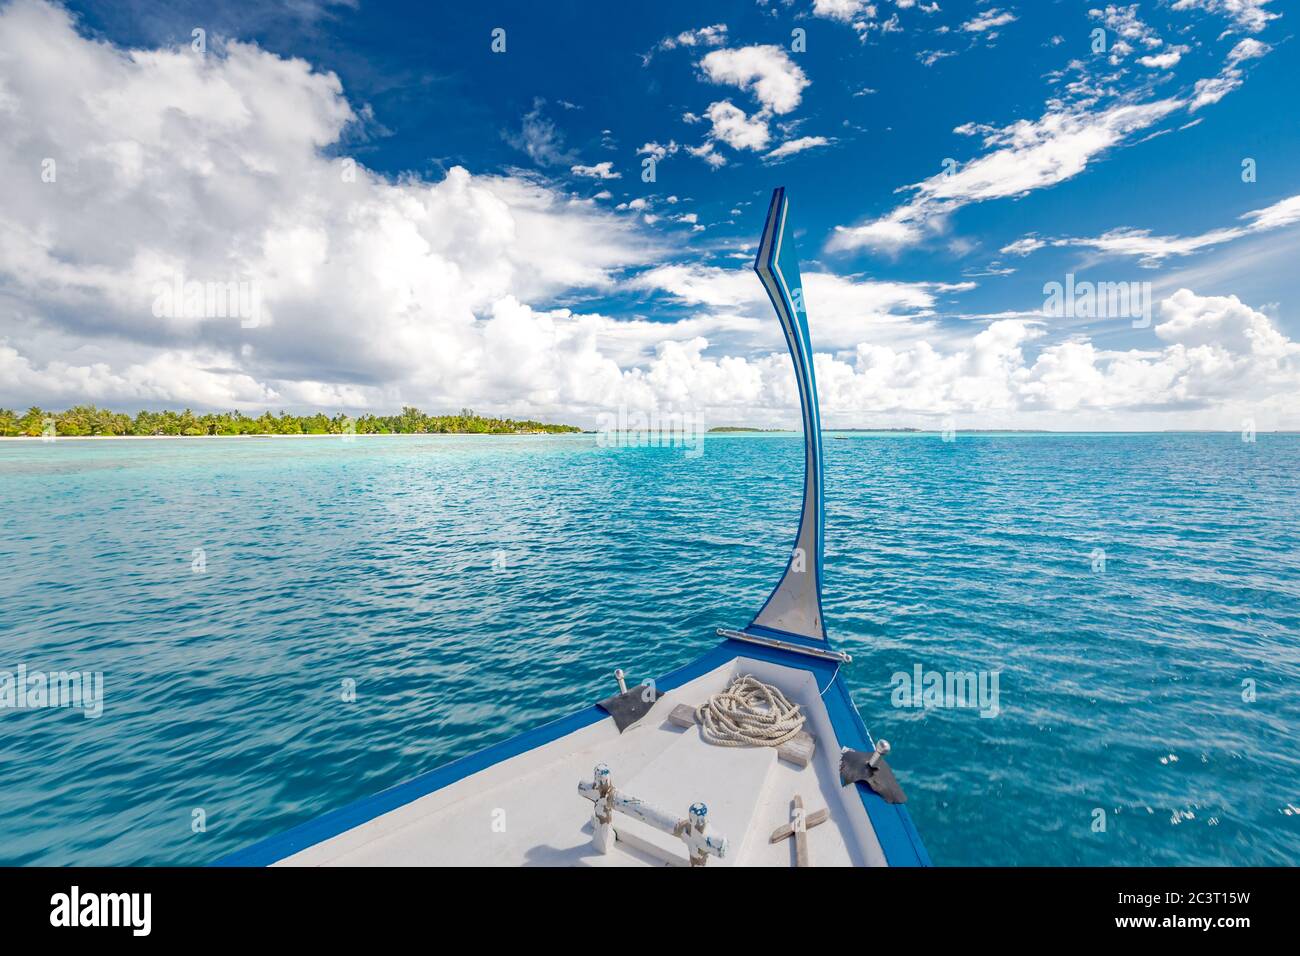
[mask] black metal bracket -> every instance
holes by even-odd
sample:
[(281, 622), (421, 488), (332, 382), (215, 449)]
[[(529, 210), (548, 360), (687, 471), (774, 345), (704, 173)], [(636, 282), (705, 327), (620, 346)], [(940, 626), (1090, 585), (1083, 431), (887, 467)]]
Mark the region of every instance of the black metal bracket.
[[(874, 752), (865, 752), (848, 749), (842, 753), (840, 768), (842, 785), (847, 786), (855, 782), (863, 782), (888, 803), (901, 804), (906, 802), (906, 797), (893, 772), (882, 755)], [(877, 758), (874, 766), (869, 762), (873, 758)]]
[[(613, 718), (620, 733), (643, 718), (652, 708), (658, 699), (658, 694), (651, 685), (636, 686), (598, 702), (598, 706), (605, 710)], [(647, 695), (650, 700), (644, 700)]]

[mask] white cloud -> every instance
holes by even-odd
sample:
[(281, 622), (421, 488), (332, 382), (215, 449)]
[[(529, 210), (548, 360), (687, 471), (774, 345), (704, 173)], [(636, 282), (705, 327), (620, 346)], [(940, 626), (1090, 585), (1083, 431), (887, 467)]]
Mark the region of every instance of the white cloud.
[(1171, 7), (1175, 10), (1183, 10), (1198, 9), (1229, 18), (1235, 27), (1245, 31), (1254, 33), (1263, 30), (1268, 22), (1281, 16), (1265, 9), (1271, 0), (1178, 0)]
[[(1293, 399), (1300, 390), (1300, 344), (1288, 340), (1268, 317), (1231, 296), (1203, 297), (1183, 288), (1160, 304), (1151, 347), (1121, 351), (1103, 349), (1082, 335), (1053, 343), (1041, 318), (1000, 318), (961, 338), (939, 337), (932, 326), (877, 310), (925, 307), (927, 290), (859, 282), (812, 272), (804, 278), (810, 312), (818, 318), (814, 329), (815, 361), (822, 407), (828, 425), (932, 423), (941, 416), (973, 423), (1012, 422), (1020, 426), (1139, 428), (1181, 426), (1237, 429), (1248, 416), (1262, 429), (1297, 426), (1300, 416)], [(711, 342), (753, 335), (752, 320), (765, 335), (774, 331), (764, 312), (762, 320), (715, 318), (683, 321), (668, 342), (652, 328), (633, 330), (654, 353), (649, 363), (605, 384), (626, 394), (638, 390), (684, 406), (710, 409), (715, 421), (739, 415), (746, 421), (789, 421), (796, 399), (789, 373), (789, 359), (776, 341), (771, 351), (747, 355), (711, 354)], [(708, 296), (725, 308), (730, 300), (724, 286), (733, 279), (696, 269), (674, 276), (647, 276), (647, 282), (681, 290), (685, 299)], [(870, 329), (870, 344), (862, 339), (863, 328)]]
[[(618, 271), (664, 254), (629, 222), (528, 178), (474, 175), (456, 166), (439, 183), (385, 179), (344, 157), (325, 156), (354, 117), (336, 76), (238, 42), (196, 56), (188, 48), (127, 52), (78, 36), (64, 10), (31, 0), (17, 0), (0, 10), (0, 113), (0, 329), (9, 368), (26, 372), (0, 378), (0, 402), (28, 402), (34, 373), (48, 384), (40, 394), (107, 402), (254, 405), (328, 403), (391, 408), (404, 399), (455, 408), (468, 401), (501, 402), (513, 393), (489, 384), (511, 372), (483, 342), (490, 318), (502, 300), (543, 301), (579, 288), (610, 288)], [(259, 327), (245, 329), (237, 318), (155, 316), (156, 287), (178, 278), (200, 282), (244, 281), (259, 290), (264, 308)], [(33, 155), (57, 160), (55, 183), (33, 182)]]
[(658, 49), (669, 50), (681, 47), (712, 46), (719, 46), (726, 43), (728, 35), (728, 26), (724, 22), (692, 30), (684, 31), (674, 36), (667, 37), (658, 44)]
[(1001, 254), (1022, 256), (1027, 255), (1045, 246), (1047, 243), (1043, 240), (1031, 235), (1004, 246), (1000, 250)]
[(1245, 38), (1237, 43), (1230, 52), (1226, 60), (1229, 66), (1235, 66), (1247, 60), (1263, 57), (1271, 50), (1270, 46), (1252, 38)]
[(714, 142), (708, 141), (696, 147), (687, 147), (687, 152), (691, 155), (701, 159), (714, 170), (726, 165), (727, 161), (723, 155), (714, 150)]
[(1127, 135), (1150, 126), (1183, 105), (1179, 100), (1167, 99), (1145, 104), (1115, 106), (1100, 112), (1054, 109), (1035, 121), (1021, 121), (1001, 129), (985, 129), (985, 146), (994, 150), (963, 165), (950, 175), (940, 173), (911, 187), (916, 193), (912, 200), (881, 219), (853, 227), (837, 226), (826, 248), (831, 251), (861, 248), (897, 249), (921, 241), (927, 229), (941, 224), (942, 218), (967, 204), (1020, 195), (1070, 179), (1083, 171), (1092, 160), (1123, 141)]
[(571, 167), (571, 172), (578, 176), (605, 180), (621, 178), (621, 174), (612, 170), (612, 161), (605, 161), (592, 165), (575, 165)]
[[(1193, 236), (1153, 236), (1149, 230), (1124, 227), (1112, 230), (1100, 236), (1089, 238), (1068, 238), (1052, 240), (1051, 245), (1090, 248), (1109, 255), (1139, 257), (1145, 265), (1155, 265), (1167, 258), (1190, 255), (1201, 250), (1253, 235), (1278, 229), (1300, 223), (1300, 194), (1279, 201), (1267, 207), (1241, 215), (1242, 225), (1218, 228)], [(1045, 243), (1038, 241), (1036, 249)]]
[(1239, 71), (1229, 70), (1218, 76), (1211, 78), (1200, 79), (1195, 84), (1193, 97), (1188, 109), (1193, 112), (1205, 106), (1216, 103), (1229, 93), (1240, 86), (1243, 80)]
[(543, 166), (564, 165), (572, 160), (572, 153), (565, 149), (563, 135), (555, 124), (544, 115), (545, 100), (536, 97), (532, 109), (523, 117), (519, 131), (506, 133), (504, 137), (512, 146), (523, 151), (537, 164)]
[(1190, 112), (1194, 112), (1207, 105), (1215, 104), (1230, 92), (1241, 86), (1244, 81), (1244, 74), (1240, 67), (1241, 63), (1264, 56), (1271, 50), (1270, 46), (1252, 38), (1245, 38), (1235, 45), (1226, 58), (1225, 65), (1218, 76), (1197, 81), (1194, 87), (1192, 100), (1188, 108)]
[[(161, 351), (139, 361), (126, 360), (119, 364), (99, 361), (71, 362), (51, 356), (42, 366), (4, 341), (0, 341), (0, 381), (5, 382), (1, 392), (11, 404), (51, 406), (78, 402), (135, 400), (143, 405), (172, 403), (182, 396), (187, 404), (228, 408), (232, 407), (267, 406), (284, 400), (282, 394), (246, 374), (224, 370), (210, 371), (209, 366), (220, 365), (223, 357), (215, 351), (184, 349)], [(324, 405), (338, 406), (342, 390)]]
[(1159, 48), (1164, 42), (1153, 29), (1139, 18), (1137, 13), (1139, 5), (1135, 3), (1125, 6), (1111, 4), (1102, 9), (1089, 9), (1089, 16), (1102, 22), (1106, 28), (1124, 41), (1124, 52), (1131, 52), (1135, 44), (1151, 49)]
[(765, 161), (777, 161), (807, 150), (831, 144), (831, 140), (821, 136), (805, 136), (787, 141), (765, 155)]
[(814, 0), (812, 13), (816, 16), (836, 20), (847, 23), (860, 18), (872, 19), (876, 14), (876, 5), (868, 0)]
[(1017, 17), (1011, 13), (997, 8), (993, 8), (982, 12), (961, 24), (960, 29), (966, 32), (979, 33), (989, 31), (1015, 21)]
[(751, 45), (743, 48), (714, 50), (703, 58), (700, 65), (707, 77), (714, 83), (733, 85), (752, 93), (765, 110), (779, 115), (789, 113), (799, 105), (803, 91), (809, 84), (806, 74), (788, 55), (782, 48), (774, 45)]
[(1141, 65), (1154, 69), (1170, 69), (1178, 64), (1184, 54), (1188, 52), (1190, 48), (1186, 46), (1172, 46), (1165, 49), (1163, 53), (1147, 55), (1138, 58), (1137, 62)]
[(888, 18), (881, 21), (869, 22), (862, 25), (864, 32), (869, 32), (873, 30), (878, 30), (881, 34), (894, 33), (902, 33), (901, 19), (896, 12)]
[(923, 341), (906, 348), (860, 345), (852, 362), (819, 355), (817, 371), (828, 419), (844, 418), (846, 412), (880, 410), (897, 422), (899, 414), (925, 409), (925, 414), (962, 416), (978, 422), (1040, 420), (1047, 427), (1090, 422), (1113, 428), (1159, 427), (1177, 418), (1203, 427), (1238, 428), (1244, 416), (1257, 419), (1260, 428), (1293, 426), (1300, 418), (1293, 403), (1300, 386), (1300, 346), (1280, 334), (1267, 317), (1231, 297), (1201, 297), (1184, 288), (1160, 304), (1161, 321), (1153, 330), (1161, 348), (1107, 352), (1082, 336), (1042, 346), (1032, 359), (1025, 350), (1047, 335), (1041, 321), (999, 319), (958, 347), (939, 351)]
[(674, 141), (670, 140), (667, 144), (661, 144), (654, 141), (650, 141), (644, 144), (636, 151), (637, 155), (647, 155), (652, 157), (657, 161), (661, 160), (668, 156), (675, 154), (679, 150), (679, 145)]
[(765, 150), (772, 139), (769, 123), (774, 114), (788, 113), (800, 104), (803, 89), (809, 84), (806, 76), (781, 48), (770, 45), (715, 50), (704, 57), (700, 65), (706, 77), (714, 82), (733, 85), (751, 93), (761, 106), (756, 112), (749, 114), (728, 99), (711, 103), (702, 117), (688, 111), (683, 118), (688, 124), (709, 120), (710, 128), (706, 142), (687, 150), (715, 170), (726, 164), (726, 158), (714, 148), (717, 143), (724, 143), (736, 150)]
[(690, 49), (700, 47), (711, 47), (723, 45), (727, 42), (729, 28), (724, 22), (695, 29), (685, 30), (677, 34), (666, 37), (660, 41), (646, 53), (641, 55), (643, 67), (649, 65), (656, 53), (681, 48)]
[(1235, 296), (1202, 297), (1182, 288), (1162, 304), (1162, 315), (1166, 319), (1154, 328), (1155, 334), (1163, 341), (1191, 348), (1204, 347), (1220, 349), (1232, 354), (1249, 354), (1275, 359), (1297, 355), (1297, 346), (1276, 329), (1265, 315), (1246, 306)]
[[(976, 427), (996, 423), (1048, 427), (1161, 428), (1178, 421), (1189, 427), (1239, 428), (1244, 417), (1254, 418), (1261, 429), (1292, 426), (1300, 419), (1293, 402), (1300, 385), (1300, 346), (1284, 337), (1265, 316), (1232, 297), (1202, 297), (1183, 289), (1162, 302), (1151, 348), (1123, 351), (1104, 350), (1083, 336), (1043, 345), (1048, 333), (1041, 318), (1000, 318), (964, 338), (935, 344), (926, 336), (884, 343), (877, 339), (834, 354), (818, 350), (814, 360), (826, 425), (931, 425), (947, 415)], [(751, 357), (709, 357), (703, 338), (661, 349), (644, 378), (655, 387), (715, 408), (715, 417), (742, 416), (744, 421), (785, 420), (794, 402), (786, 356), (778, 351)], [(820, 318), (827, 311), (817, 289), (808, 285), (809, 310)]]
[(706, 111), (706, 115), (712, 124), (710, 134), (713, 139), (725, 143), (735, 149), (760, 150), (766, 148), (770, 140), (770, 132), (764, 114), (758, 113), (751, 117), (728, 100), (712, 103)]
[[(885, 342), (909, 341), (921, 334), (941, 338), (941, 333), (930, 321), (937, 313), (940, 296), (961, 294), (974, 288), (974, 283), (895, 282), (866, 280), (810, 270), (801, 275), (809, 310), (816, 318), (813, 339), (817, 348), (852, 349), (866, 337)], [(710, 266), (678, 264), (652, 268), (636, 276), (631, 283), (632, 288), (660, 290), (689, 306), (703, 306), (716, 313), (748, 317), (750, 334), (746, 342), (773, 348), (782, 348), (779, 328), (768, 319), (772, 307), (750, 268), (726, 269)]]
[(925, 50), (917, 52), (917, 58), (923, 65), (928, 67), (939, 61), (956, 55), (955, 51), (941, 50)]
[(1190, 99), (1169, 98), (1145, 103), (1125, 102), (1100, 110), (1066, 106), (1056, 101), (1038, 121), (1023, 120), (1002, 129), (969, 123), (956, 128), (955, 132), (969, 135), (982, 134), (989, 152), (957, 168), (952, 174), (940, 173), (910, 187), (916, 192), (912, 200), (878, 219), (853, 226), (837, 226), (826, 246), (828, 252), (870, 248), (893, 253), (922, 241), (928, 233), (941, 232), (949, 215), (970, 203), (1021, 195), (1071, 179), (1108, 151), (1182, 108), (1192, 112), (1220, 99), (1243, 82), (1242, 63), (1267, 55), (1271, 47), (1250, 37), (1233, 46), (1218, 77), (1197, 81)]
[(888, 252), (896, 252), (920, 242), (925, 234), (919, 225), (895, 211), (890, 216), (852, 227), (837, 226), (826, 247), (831, 252), (862, 248), (868, 248)]

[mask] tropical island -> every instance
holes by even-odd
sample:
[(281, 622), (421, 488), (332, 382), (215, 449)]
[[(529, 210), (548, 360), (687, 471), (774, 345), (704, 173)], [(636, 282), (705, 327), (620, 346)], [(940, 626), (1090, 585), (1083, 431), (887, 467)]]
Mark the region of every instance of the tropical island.
[(63, 411), (47, 411), (35, 406), (22, 415), (0, 408), (0, 437), (195, 436), (394, 434), (480, 434), (503, 435), (575, 433), (582, 431), (574, 426), (480, 416), (467, 408), (455, 415), (428, 415), (417, 408), (407, 406), (397, 415), (365, 414), (355, 418), (339, 413), (330, 416), (320, 411), (310, 415), (272, 414), (269, 410), (254, 418), (238, 411), (199, 413), (191, 411), (140, 411), (133, 415), (82, 404)]

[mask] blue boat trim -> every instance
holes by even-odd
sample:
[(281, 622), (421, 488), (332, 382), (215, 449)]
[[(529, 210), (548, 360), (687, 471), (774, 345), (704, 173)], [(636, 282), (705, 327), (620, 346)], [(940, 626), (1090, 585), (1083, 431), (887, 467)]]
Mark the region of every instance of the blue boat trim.
[[(932, 866), (932, 861), (905, 805), (888, 803), (863, 783), (854, 784), (868, 814), (889, 866)], [(839, 744), (857, 750), (872, 750), (875, 746), (850, 695), (847, 685), (837, 669), (830, 693), (822, 693)]]
[[(474, 774), (610, 717), (594, 705), (446, 764), (403, 783), (330, 812), (221, 858), (213, 865), (241, 867), (266, 866), (328, 840)], [(838, 664), (772, 648), (727, 639), (696, 660), (656, 681), (659, 691), (671, 691), (741, 656), (811, 672), (816, 677), (837, 740), (835, 745), (867, 750), (874, 746), (842, 680)], [(930, 861), (905, 806), (888, 804), (863, 784), (855, 784), (889, 866), (930, 866)]]
[[(543, 725), (451, 762), (408, 781), (307, 822), (219, 860), (216, 865), (239, 866), (264, 866), (334, 837), (355, 827), (478, 772), (582, 729), (602, 719), (609, 719), (608, 713), (593, 705), (577, 712)], [(657, 681), (655, 686), (662, 691), (671, 690), (726, 662), (719, 649), (715, 650)]]

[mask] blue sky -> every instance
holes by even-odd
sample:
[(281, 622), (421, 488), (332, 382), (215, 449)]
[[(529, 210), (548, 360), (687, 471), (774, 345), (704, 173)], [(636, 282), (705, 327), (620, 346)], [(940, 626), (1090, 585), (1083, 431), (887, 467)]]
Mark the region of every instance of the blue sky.
[[(0, 108), (11, 122), (1, 158), (8, 238), (0, 249), (0, 404), (381, 409), (409, 401), (433, 410), (459, 405), (587, 422), (619, 405), (700, 410), (712, 423), (795, 421), (788, 365), (747, 263), (772, 186), (790, 189), (828, 424), (1093, 428), (1300, 426), (1300, 323), (1294, 267), (1300, 244), (1300, 128), (1288, 119), (1298, 88), (1292, 12), (1275, 0), (983, 3), (834, 0), (636, 4), (296, 4), (10, 3), (0, 4)], [(1150, 315), (1045, 313), (1045, 284), (1077, 282), (1150, 283)], [(158, 308), (158, 288), (195, 282), (249, 282), (263, 310), (256, 322)], [(30, 188), (47, 158), (67, 172)], [(359, 176), (335, 188), (345, 161)]]

